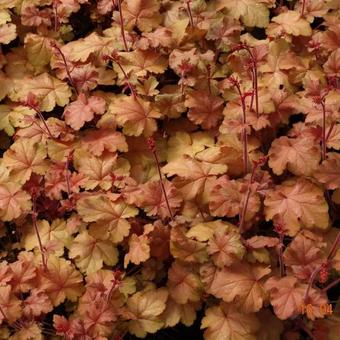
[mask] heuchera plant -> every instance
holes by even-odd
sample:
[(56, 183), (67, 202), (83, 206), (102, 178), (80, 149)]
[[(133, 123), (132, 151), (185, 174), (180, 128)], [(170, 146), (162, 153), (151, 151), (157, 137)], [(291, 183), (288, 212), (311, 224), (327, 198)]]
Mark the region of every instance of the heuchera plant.
[(340, 192), (340, 2), (335, 0), (0, 0), (0, 131), (1, 148), (0, 169), (0, 339), (103, 339), (144, 338), (149, 333), (164, 332), (178, 324), (199, 325), (206, 340), (338, 339), (340, 332), (339, 312), (340, 252), (339, 214)]

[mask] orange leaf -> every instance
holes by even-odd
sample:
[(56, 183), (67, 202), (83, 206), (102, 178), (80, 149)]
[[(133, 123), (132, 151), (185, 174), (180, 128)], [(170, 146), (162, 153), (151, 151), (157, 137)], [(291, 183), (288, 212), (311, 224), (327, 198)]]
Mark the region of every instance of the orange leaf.
[(327, 153), (327, 159), (322, 162), (322, 163), (314, 173), (314, 177), (321, 183), (325, 185), (327, 189), (332, 190), (340, 188), (340, 155), (336, 153)]
[(283, 33), (290, 34), (294, 36), (308, 36), (312, 35), (312, 30), (308, 21), (303, 18), (300, 13), (296, 11), (289, 10), (279, 14), (279, 15), (272, 18), (272, 23), (270, 23), (267, 29), (267, 34), (270, 36), (278, 36)]
[(205, 129), (210, 129), (217, 126), (218, 121), (223, 117), (223, 104), (224, 102), (222, 98), (214, 96), (210, 94), (204, 90), (196, 91), (189, 94), (186, 99), (185, 103), (186, 107), (189, 107), (188, 118), (196, 124), (200, 124)]
[(85, 94), (81, 93), (78, 97), (76, 101), (73, 102), (66, 107), (64, 112), (65, 122), (69, 125), (75, 130), (79, 130), (85, 123), (90, 121), (94, 118), (94, 114), (102, 114), (105, 112), (105, 108), (106, 104), (104, 99), (100, 97), (93, 96), (86, 98)]
[(269, 165), (273, 170), (276, 175), (281, 175), (286, 168), (294, 174), (297, 175), (305, 175), (307, 176), (312, 174), (318, 166), (321, 158), (320, 147), (309, 138), (289, 138), (284, 136), (274, 140), (269, 151)]
[(255, 340), (257, 339), (255, 335), (256, 331), (260, 328), (260, 323), (254, 314), (243, 314), (237, 310), (233, 304), (228, 304), (222, 301), (219, 306), (210, 307), (205, 311), (205, 315), (202, 321), (201, 328), (208, 328), (204, 333), (205, 340)]
[(168, 281), (169, 293), (173, 300), (177, 303), (182, 304), (186, 304), (190, 301), (192, 302), (196, 302), (200, 300), (202, 292), (202, 284), (198, 275), (193, 272), (192, 268), (182, 265), (178, 262), (174, 262), (168, 272)]
[(340, 77), (340, 48), (337, 49), (331, 53), (327, 61), (324, 65), (325, 72), (330, 76), (335, 77)]
[(260, 280), (271, 272), (270, 268), (257, 265), (251, 265), (247, 263), (238, 263), (233, 266), (228, 268), (224, 268), (216, 272), (208, 290), (207, 291), (218, 298), (222, 298), (226, 302), (233, 302), (242, 312), (247, 313), (256, 312), (260, 310), (266, 297), (266, 292)]
[(15, 297), (12, 293), (12, 289), (10, 285), (6, 285), (4, 286), (0, 286), (0, 306), (2, 311), (3, 311), (5, 315), (3, 315), (3, 313), (0, 313), (0, 324), (4, 321), (9, 321), (7, 322), (11, 323), (15, 321), (20, 318), (22, 312), (21, 305), (21, 301)]
[(176, 258), (189, 263), (202, 263), (207, 261), (208, 255), (206, 250), (206, 246), (204, 243), (192, 240), (185, 235), (183, 228), (178, 226), (171, 228), (171, 232), (170, 251), (174, 258)]
[(123, 15), (129, 26), (132, 28), (136, 25), (139, 30), (148, 32), (153, 28), (158, 26), (160, 22), (161, 18), (159, 14), (160, 3), (156, 0), (127, 0), (122, 3), (122, 9)]
[(16, 183), (10, 182), (0, 184), (0, 217), (2, 221), (10, 221), (19, 217), (23, 214), (28, 212), (31, 207), (31, 203), (29, 194), (22, 190), (20, 185)]
[(330, 133), (326, 143), (328, 148), (333, 148), (336, 150), (340, 150), (340, 124), (336, 124), (332, 130), (333, 131), (329, 131), (329, 129), (326, 130), (326, 134)]
[[(246, 192), (244, 189), (244, 184), (235, 180), (229, 180), (227, 176), (223, 176), (216, 180), (210, 194), (209, 205), (209, 210), (213, 216), (226, 217), (224, 216), (233, 217), (240, 214), (243, 206), (244, 201), (246, 197)], [(257, 193), (251, 192), (248, 203), (248, 208), (245, 216), (245, 220), (248, 221), (253, 218), (255, 214), (259, 211), (260, 207), (260, 200)]]
[(13, 40), (16, 38), (17, 34), (16, 29), (16, 25), (11, 23), (6, 23), (8, 24), (1, 25), (0, 28), (0, 44), (8, 44)]
[(275, 314), (281, 319), (283, 320), (295, 315), (301, 314), (301, 307), (304, 302), (304, 297), (305, 291), (304, 287), (297, 285), (297, 279), (290, 276), (289, 276), (279, 279), (275, 277), (271, 277), (266, 283), (266, 287), (271, 293), (271, 304), (273, 305)]
[(113, 101), (110, 105), (109, 109), (111, 113), (115, 114), (116, 116), (117, 123), (123, 127), (123, 131), (125, 135), (132, 136), (138, 136), (142, 134), (145, 136), (150, 136), (157, 130), (157, 126), (155, 118), (160, 118), (161, 114), (153, 109), (151, 103), (140, 98), (136, 99), (132, 96), (121, 96)]
[(39, 316), (42, 314), (46, 314), (50, 312), (53, 308), (53, 307), (49, 299), (45, 293), (37, 290), (32, 290), (29, 296), (25, 299), (23, 313), (24, 313), (26, 317), (30, 317)]
[(136, 234), (132, 234), (129, 240), (129, 252), (125, 255), (124, 262), (125, 269), (130, 261), (138, 266), (141, 262), (145, 262), (150, 256), (150, 249), (149, 240), (147, 235), (143, 235), (137, 236)]
[(270, 291), (271, 303), (274, 308), (274, 312), (279, 319), (283, 320), (300, 315), (305, 313), (305, 309), (308, 304), (310, 304), (312, 308), (312, 313), (307, 313), (307, 316), (312, 319), (315, 317), (323, 317), (320, 306), (328, 303), (326, 296), (326, 294), (311, 288), (309, 294), (309, 299), (306, 301), (304, 300), (307, 284), (300, 284), (296, 278), (289, 276), (282, 278), (278, 278), (273, 276), (265, 284), (266, 288)]
[(225, 266), (229, 266), (236, 262), (241, 260), (245, 253), (245, 249), (241, 241), (241, 235), (236, 231), (232, 229), (226, 230), (216, 229), (212, 237), (209, 241), (208, 249), (208, 253), (211, 257), (216, 266), (222, 268)]
[[(161, 181), (156, 181), (152, 182), (150, 181), (143, 185), (141, 189), (142, 199), (140, 206), (146, 211), (148, 216), (153, 216), (158, 215), (163, 219), (169, 216), (169, 211), (167, 205), (160, 182)], [(182, 200), (175, 186), (169, 181), (165, 180), (163, 183), (166, 192), (166, 196), (168, 200), (170, 208), (172, 212), (181, 205)]]
[(30, 177), (33, 172), (37, 174), (43, 175), (48, 168), (48, 164), (46, 160), (47, 156), (46, 148), (42, 144), (34, 142), (34, 139), (24, 138), (20, 138), (15, 142), (11, 145), (10, 149), (5, 152), (3, 158), (2, 164), (11, 170), (11, 178), (15, 181), (24, 184)]
[(220, 164), (214, 164), (206, 162), (201, 162), (187, 155), (181, 156), (183, 157), (170, 162), (162, 168), (162, 171), (171, 176), (176, 175), (180, 177), (172, 182), (182, 192), (183, 196), (186, 200), (193, 200), (199, 195), (203, 194), (207, 196), (209, 183), (215, 180), (217, 175), (226, 172), (228, 166)]
[(117, 154), (113, 154), (109, 152), (105, 152), (99, 157), (92, 156), (88, 153), (83, 153), (79, 151), (75, 153), (74, 158), (74, 164), (77, 170), (85, 177), (84, 182), (80, 185), (87, 190), (96, 189), (94, 188), (99, 187), (105, 190), (109, 190), (112, 186), (112, 179), (111, 175), (113, 172), (114, 166), (116, 163), (117, 158)]
[(165, 322), (164, 327), (173, 327), (180, 322), (186, 326), (190, 326), (194, 323), (196, 316), (196, 312), (200, 307), (200, 303), (195, 303), (179, 304), (174, 301), (170, 296), (168, 299), (166, 308), (161, 317)]
[[(156, 52), (152, 50), (143, 51), (138, 49), (131, 52), (122, 52), (118, 54), (122, 57), (121, 63), (126, 73), (130, 73), (130, 72), (138, 77), (143, 77), (150, 73), (160, 74), (164, 72), (168, 65), (167, 58)], [(120, 78), (124, 79), (124, 76), (118, 66), (115, 66), (115, 71), (120, 74)]]
[(87, 197), (86, 196), (78, 200), (77, 205), (77, 211), (85, 222), (99, 222), (90, 229), (93, 236), (100, 239), (111, 239), (114, 243), (121, 242), (125, 236), (129, 235), (130, 225), (126, 218), (135, 216), (139, 211), (135, 208), (128, 205), (120, 199), (113, 201), (110, 199), (108, 195), (100, 194), (95, 194), (95, 195)]
[(114, 3), (110, 0), (99, 0), (97, 3), (97, 7), (99, 14), (104, 15), (111, 11), (113, 9), (114, 5)]
[(133, 320), (129, 321), (128, 324), (129, 332), (139, 337), (145, 337), (147, 333), (154, 333), (158, 330), (163, 327), (163, 322), (159, 317), (161, 313), (165, 310), (166, 306), (166, 302), (168, 298), (168, 292), (164, 287), (159, 289), (153, 289), (135, 293), (135, 294), (130, 297), (127, 302), (127, 306), (134, 315)]
[(14, 292), (27, 292), (35, 287), (36, 277), (36, 268), (34, 262), (34, 256), (32, 252), (20, 252), (18, 256), (18, 260), (10, 264), (10, 269), (13, 276), (11, 281), (11, 285)]
[(57, 306), (62, 303), (67, 299), (74, 301), (82, 294), (83, 286), (83, 277), (74, 267), (71, 262), (64, 259), (49, 255), (47, 263), (47, 269), (45, 272), (44, 268), (40, 268), (39, 277), (37, 288), (45, 292), (52, 302), (53, 306)]
[(327, 229), (329, 225), (328, 206), (325, 200), (323, 190), (308, 180), (303, 178), (298, 178), (285, 181), (280, 185), (277, 185), (275, 189), (268, 192), (264, 202), (265, 206), (265, 212), (266, 220), (274, 219), (282, 219), (287, 229), (289, 235), (293, 236), (298, 232), (300, 228), (314, 228)]
[(254, 236), (246, 240), (246, 243), (248, 247), (255, 249), (257, 249), (265, 247), (274, 247), (278, 245), (279, 243), (279, 239), (274, 237), (256, 236)]
[(87, 231), (83, 231), (74, 239), (69, 249), (69, 258), (74, 259), (77, 266), (83, 273), (89, 274), (95, 272), (103, 267), (103, 263), (112, 266), (116, 264), (118, 260), (118, 252), (111, 241), (107, 240), (98, 240), (91, 235)]
[(311, 276), (312, 272), (325, 260), (321, 249), (324, 244), (316, 241), (307, 237), (300, 233), (296, 236), (285, 250), (283, 257), (285, 266), (292, 270), (294, 276), (303, 281), (308, 281)]
[(106, 150), (112, 152), (112, 153), (117, 151), (126, 152), (128, 151), (128, 146), (126, 142), (125, 137), (122, 133), (113, 130), (107, 129), (102, 129), (98, 130), (88, 131), (81, 141), (82, 146), (95, 156), (101, 156), (105, 149)]

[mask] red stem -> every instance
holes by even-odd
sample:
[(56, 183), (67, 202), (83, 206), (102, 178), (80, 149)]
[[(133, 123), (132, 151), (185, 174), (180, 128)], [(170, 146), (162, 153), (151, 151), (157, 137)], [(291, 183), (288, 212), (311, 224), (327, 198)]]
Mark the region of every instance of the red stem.
[(243, 144), (243, 156), (244, 170), (244, 174), (247, 174), (248, 172), (248, 150), (247, 143), (248, 145), (247, 139), (247, 135), (246, 128), (244, 128), (243, 131), (243, 138), (242, 136)]
[(191, 0), (187, 1), (186, 6), (187, 6), (187, 10), (190, 22), (191, 27), (195, 27), (194, 26), (193, 18), (190, 5), (190, 1)]
[(43, 129), (38, 123), (35, 118), (35, 116), (33, 122), (40, 130), (41, 130), (43, 134), (46, 134), (50, 136), (48, 132)]
[[(32, 109), (38, 114), (39, 118), (44, 125), (48, 134), (51, 138), (51, 139), (55, 139), (52, 134), (43, 116), (41, 111), (36, 107), (35, 106), (27, 105), (28, 107)], [(43, 129), (42, 131), (44, 131), (46, 133)]]
[(285, 274), (285, 270), (283, 258), (283, 249), (284, 245), (283, 242), (284, 236), (282, 232), (279, 237), (280, 242), (279, 247), (279, 259), (280, 271), (280, 275), (282, 278)]
[(207, 70), (208, 80), (207, 78), (208, 82), (208, 86), (209, 94), (211, 94), (211, 66), (209, 65), (207, 65)]
[(326, 136), (326, 143), (324, 144), (327, 144), (327, 142), (336, 124), (336, 123), (334, 120), (331, 124), (331, 125)]
[(43, 123), (49, 135), (53, 140), (54, 138), (50, 130), (49, 129), (49, 128), (40, 110), (36, 110), (37, 113), (40, 119)]
[(57, 32), (59, 27), (59, 21), (58, 12), (57, 14), (58, 8), (57, 1), (55, 0), (53, 2), (54, 19), (54, 31)]
[(78, 97), (79, 93), (79, 92), (76, 86), (75, 85), (72, 77), (68, 66), (67, 63), (66, 59), (63, 53), (59, 47), (55, 44), (53, 44), (53, 46), (58, 52), (62, 58), (63, 62), (67, 75), (68, 78), (71, 85), (74, 89)]
[(241, 234), (243, 231), (245, 221), (245, 217), (247, 208), (249, 201), (251, 190), (249, 184), (246, 195), (245, 202), (242, 209), (240, 222), (239, 225), (239, 230)]
[(235, 84), (235, 85), (239, 94), (241, 102), (242, 112), (242, 122), (244, 126), (242, 134), (243, 150), (243, 170), (244, 174), (248, 174), (248, 147), (246, 125), (246, 108), (245, 99), (243, 95), (242, 94), (240, 87), (238, 83)]
[(322, 117), (323, 115), (322, 121), (323, 119), (322, 128), (322, 160), (325, 160), (326, 158), (326, 122), (326, 114), (325, 101), (323, 98), (321, 102), (322, 110)]
[(259, 114), (259, 109), (258, 90), (258, 76), (257, 65), (257, 61), (250, 49), (249, 46), (245, 45), (244, 44), (244, 48), (248, 53), (251, 59), (252, 63), (253, 84), (253, 88), (255, 95), (255, 109), (256, 115), (258, 118)]
[(318, 275), (321, 269), (321, 266), (317, 266), (319, 267), (315, 268), (311, 275), (309, 279), (308, 285), (304, 296), (304, 302), (306, 303), (308, 302), (309, 292), (317, 275)]
[(41, 239), (37, 224), (37, 218), (36, 205), (35, 198), (33, 198), (33, 206), (32, 219), (35, 230), (36, 235), (38, 240), (39, 246), (41, 253), (42, 261), (45, 271), (47, 271), (47, 264), (45, 256), (45, 254)]
[(164, 185), (162, 177), (161, 169), (160, 168), (159, 161), (156, 150), (155, 151), (154, 149), (153, 154), (155, 158), (156, 163), (159, 176), (160, 180), (160, 182), (164, 197), (166, 202), (167, 208), (169, 212), (171, 220), (173, 221), (174, 219), (170, 206), (167, 195)]
[(107, 296), (107, 300), (106, 303), (108, 304), (110, 302), (114, 289), (117, 288), (117, 283), (114, 281), (111, 286)]
[(253, 106), (255, 94), (255, 78), (254, 73), (252, 68), (251, 72), (252, 82), (252, 86), (253, 90), (251, 96), (251, 100), (249, 109), (250, 109), (251, 112), (253, 110)]
[(259, 117), (259, 107), (258, 90), (258, 80), (257, 67), (255, 62), (254, 65), (254, 72), (255, 80), (254, 82), (255, 86), (254, 91), (255, 89), (255, 106), (256, 116)]
[(7, 319), (6, 315), (4, 311), (0, 305), (0, 312), (2, 315), (5, 321)]
[(323, 292), (325, 293), (326, 292), (333, 287), (339, 284), (340, 282), (340, 278), (338, 278), (332, 282), (326, 286), (326, 287), (322, 289), (322, 293)]
[(306, 3), (305, 2), (307, 1), (303, 0), (302, 1), (301, 16), (302, 18), (304, 15), (305, 7)]
[(126, 53), (128, 50), (128, 48), (125, 35), (124, 27), (124, 23), (122, 11), (121, 6), (121, 0), (117, 0), (118, 8), (120, 17), (120, 21), (121, 33), (125, 49)]
[(65, 165), (65, 170), (66, 172), (65, 177), (67, 185), (68, 198), (70, 198), (71, 194), (70, 184), (69, 171), (69, 161), (67, 158)]
[(183, 97), (184, 94), (184, 86), (183, 79), (184, 73), (182, 71), (181, 81), (182, 79), (180, 90)]
[(243, 231), (244, 226), (245, 222), (245, 217), (247, 209), (249, 202), (251, 191), (251, 185), (253, 184), (254, 180), (255, 170), (256, 172), (257, 167), (258, 166), (254, 165), (252, 171), (250, 181), (248, 185), (246, 196), (243, 207), (241, 213), (240, 217), (239, 230), (241, 234)]
[[(259, 114), (259, 109), (258, 90), (258, 78), (257, 61), (252, 52), (249, 46), (245, 44), (241, 44), (234, 52), (235, 52), (239, 50), (245, 50), (249, 54), (252, 64), (252, 83), (253, 89), (255, 96), (255, 107), (256, 115), (258, 118)], [(251, 109), (252, 109), (253, 103), (253, 95), (252, 96), (250, 108)]]
[(327, 259), (327, 261), (329, 261), (334, 257), (340, 242), (340, 232), (339, 230), (336, 238), (334, 242), (333, 243), (328, 256)]
[(137, 100), (137, 96), (135, 90), (129, 80), (128, 76), (125, 71), (124, 69), (118, 60), (115, 60), (113, 59), (119, 67), (122, 72), (124, 76), (124, 78), (133, 96), (135, 100)]

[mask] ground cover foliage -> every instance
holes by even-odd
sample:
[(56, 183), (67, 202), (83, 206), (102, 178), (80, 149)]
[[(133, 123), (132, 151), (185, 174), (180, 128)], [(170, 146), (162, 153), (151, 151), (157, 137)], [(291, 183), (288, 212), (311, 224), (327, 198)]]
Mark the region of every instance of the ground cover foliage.
[(271, 0), (97, 0), (0, 0), (0, 132), (1, 148), (0, 171), (0, 339), (124, 339), (141, 338), (180, 339), (191, 334), (209, 340), (336, 339), (340, 331), (338, 297), (340, 258), (339, 243), (340, 163), (340, 3), (336, 0), (275, 1)]

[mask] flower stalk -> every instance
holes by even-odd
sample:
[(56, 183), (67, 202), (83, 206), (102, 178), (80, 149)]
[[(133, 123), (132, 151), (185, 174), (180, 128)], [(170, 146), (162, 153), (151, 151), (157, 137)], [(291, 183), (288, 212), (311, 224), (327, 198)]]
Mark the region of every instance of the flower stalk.
[(253, 108), (254, 96), (255, 98), (255, 109), (256, 117), (259, 117), (259, 109), (258, 88), (258, 75), (257, 64), (257, 60), (250, 47), (246, 44), (242, 43), (233, 48), (232, 53), (237, 52), (235, 51), (245, 50), (248, 54), (250, 58), (250, 63), (252, 82), (253, 91), (251, 100), (250, 109), (251, 111)]
[(135, 100), (137, 100), (137, 95), (135, 90), (129, 79), (129, 78), (122, 65), (121, 64), (120, 57), (116, 51), (115, 51), (110, 54), (112, 55), (104, 55), (103, 57), (104, 61), (110, 60), (111, 61), (116, 63), (120, 69), (123, 74), (126, 84), (130, 90), (131, 93)]
[(230, 77), (229, 80), (234, 87), (236, 88), (240, 98), (242, 111), (242, 119), (243, 129), (242, 133), (243, 153), (243, 172), (245, 176), (248, 173), (249, 169), (248, 148), (248, 144), (246, 127), (247, 123), (246, 118), (246, 107), (245, 98), (246, 98), (248, 94), (247, 93), (243, 94), (241, 90), (240, 84), (239, 80), (233, 77)]
[(38, 241), (39, 246), (41, 254), (42, 262), (44, 270), (47, 271), (47, 263), (45, 255), (45, 252), (41, 239), (37, 223), (37, 216), (36, 203), (36, 199), (37, 198), (33, 197), (33, 205), (32, 218), (33, 224)]
[(326, 292), (340, 283), (340, 278), (338, 278), (336, 279), (328, 285), (322, 289), (322, 292), (326, 293)]
[(191, 5), (190, 7), (191, 0), (186, 0), (186, 7), (190, 22), (191, 27), (194, 27), (193, 14), (192, 16)]
[(71, 151), (67, 157), (65, 164), (65, 176), (67, 187), (68, 200), (69, 198), (70, 200), (71, 194), (70, 175), (69, 172), (69, 165), (73, 158), (73, 155), (74, 151)]
[(127, 42), (126, 40), (124, 27), (123, 12), (122, 14), (121, 0), (117, 0), (118, 9), (120, 18), (120, 22), (121, 34), (123, 40), (124, 46), (126, 53), (128, 50)]
[(327, 146), (327, 142), (336, 124), (336, 123), (334, 120), (331, 124), (331, 125), (327, 133), (326, 137), (325, 141), (326, 139), (326, 143), (325, 143)]
[(306, 0), (302, 0), (301, 15), (301, 17), (304, 17), (305, 8), (306, 4)]
[(47, 124), (39, 107), (39, 104), (34, 94), (30, 92), (27, 97), (26, 101), (23, 104), (22, 102), (23, 105), (28, 107), (36, 112), (39, 118), (43, 124), (46, 130), (44, 133), (47, 133), (51, 139), (55, 139), (52, 134)]
[(285, 269), (283, 257), (283, 251), (284, 245), (283, 241), (284, 241), (285, 232), (282, 224), (278, 223), (279, 224), (276, 224), (274, 228), (275, 232), (279, 235), (279, 259), (280, 275), (282, 278), (285, 274)]
[(57, 32), (59, 28), (60, 25), (58, 13), (58, 0), (53, 0), (53, 6), (52, 4), (53, 8), (54, 22), (54, 31)]
[(64, 65), (65, 70), (67, 74), (67, 77), (71, 85), (74, 89), (78, 97), (79, 93), (79, 92), (75, 84), (70, 71), (64, 54), (56, 43), (54, 41), (49, 45), (54, 48), (61, 57)]
[(2, 307), (0, 305), (0, 312), (5, 320), (7, 319), (6, 315)]
[(326, 113), (325, 102), (325, 98), (323, 98), (321, 102), (322, 112), (322, 133), (322, 139), (321, 143), (322, 149), (322, 160), (325, 160), (326, 158), (326, 144), (327, 140), (326, 135)]
[(208, 86), (209, 94), (213, 93), (211, 91), (211, 65), (207, 65), (207, 74), (208, 78), (207, 76)]
[(321, 146), (321, 155), (322, 161), (326, 159), (327, 153), (326, 155), (327, 149), (327, 141), (329, 138), (334, 127), (335, 123), (334, 120), (332, 123), (327, 134), (326, 133), (326, 121), (327, 117), (326, 112), (326, 98), (329, 93), (332, 89), (333, 88), (332, 84), (329, 84), (317, 94), (313, 93), (313, 90), (311, 93), (307, 92), (307, 97), (309, 97), (309, 95), (316, 106), (321, 106), (322, 114), (322, 125)]
[(164, 197), (171, 220), (174, 221), (174, 217), (170, 207), (169, 201), (167, 195), (163, 181), (163, 177), (161, 172), (159, 160), (157, 154), (156, 148), (155, 141), (152, 137), (149, 137), (147, 140), (148, 149), (152, 152), (155, 159), (155, 161), (157, 168), (160, 181), (160, 183)]
[(249, 202), (251, 191), (252, 184), (255, 182), (255, 177), (256, 171), (258, 167), (264, 164), (266, 160), (266, 157), (261, 157), (258, 161), (254, 161), (251, 175), (250, 180), (248, 184), (247, 190), (244, 202), (240, 216), (239, 229), (240, 233), (244, 232), (245, 218)]
[(118, 288), (121, 283), (122, 279), (122, 274), (123, 274), (120, 270), (116, 270), (114, 273), (114, 276), (110, 283), (112, 283), (109, 291), (107, 295), (107, 299), (106, 303), (108, 304), (110, 301), (113, 293), (116, 288)]

